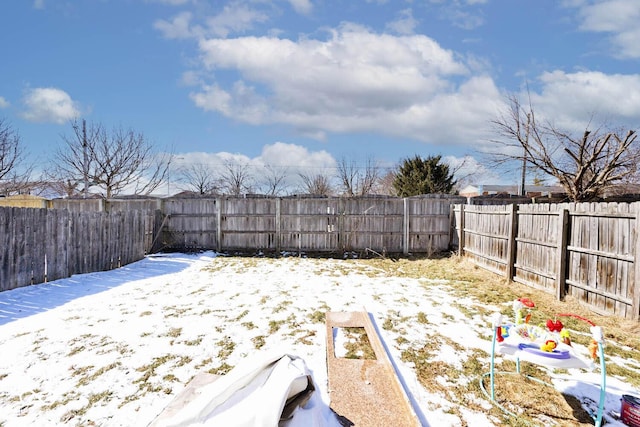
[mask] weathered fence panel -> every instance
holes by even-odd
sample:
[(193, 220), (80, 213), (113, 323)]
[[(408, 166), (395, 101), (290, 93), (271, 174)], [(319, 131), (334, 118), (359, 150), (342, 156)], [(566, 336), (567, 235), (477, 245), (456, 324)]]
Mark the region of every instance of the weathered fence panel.
[(55, 209), (65, 209), (74, 212), (110, 212), (140, 210), (149, 213), (161, 208), (162, 203), (162, 199), (154, 198), (145, 198), (139, 199), (135, 198), (110, 199), (96, 198), (87, 198), (89, 199), (76, 198), (70, 199), (55, 199), (48, 201), (48, 207)]
[(557, 270), (559, 253), (558, 245), (562, 236), (558, 231), (559, 216), (557, 208), (550, 212), (550, 204), (527, 204), (518, 207), (517, 214), (516, 253), (515, 257), (516, 261), (512, 280), (538, 288), (550, 293), (556, 292)]
[(0, 252), (0, 291), (67, 277), (76, 274), (108, 270), (141, 259), (150, 247), (152, 232), (149, 232), (149, 224), (153, 225), (153, 217), (140, 211), (107, 213), (103, 212), (71, 212), (67, 210), (0, 207), (0, 242), (3, 246)]
[(229, 250), (245, 250), (246, 248), (257, 249), (275, 250), (277, 246), (276, 237), (276, 227), (277, 199), (271, 198), (229, 198), (218, 201), (221, 214), (220, 222), (221, 238), (219, 247)]
[(437, 252), (446, 250), (450, 248), (450, 208), (451, 204), (457, 203), (466, 199), (460, 197), (444, 196), (433, 196), (431, 197), (415, 197), (404, 199), (406, 204), (406, 212), (404, 220), (407, 225), (406, 237), (408, 246), (408, 252), (425, 253), (431, 254)]
[(178, 250), (209, 249), (217, 249), (219, 245), (219, 236), (218, 221), (219, 211), (218, 207), (219, 201), (213, 198), (191, 198), (185, 199), (173, 198), (164, 200), (162, 210), (165, 220), (162, 227), (161, 248)]
[(461, 216), (462, 232), (459, 236), (461, 252), (470, 257), (479, 265), (498, 274), (505, 275), (507, 271), (507, 264), (509, 252), (509, 242), (511, 218), (508, 206), (500, 206), (488, 205), (484, 206), (462, 205), (459, 209), (454, 210)]
[[(556, 295), (560, 299), (567, 295), (573, 296), (596, 311), (636, 320), (640, 319), (640, 287), (635, 284), (640, 265), (640, 245), (638, 233), (640, 228), (640, 203), (588, 203), (566, 204), (526, 204), (511, 208), (507, 206), (456, 206), (453, 211), (455, 218), (453, 222), (459, 242), (459, 250), (480, 266), (504, 276), (511, 280), (535, 287)], [(508, 259), (511, 252), (513, 260)]]
[(163, 222), (161, 242), (163, 248), (177, 250), (202, 249), (253, 251), (293, 251), (324, 252), (357, 251), (432, 253), (449, 249), (450, 205), (465, 199), (448, 197), (420, 197), (404, 199), (385, 197), (327, 198), (218, 198), (214, 199), (172, 198), (164, 201), (163, 211), (166, 216)]
[(599, 206), (594, 204), (578, 206), (578, 211), (570, 212), (571, 222), (570, 239), (568, 243), (568, 260), (567, 293), (587, 303), (598, 311), (631, 318), (639, 315), (634, 307), (634, 292), (638, 292), (635, 285), (635, 265), (638, 255), (636, 247), (638, 236), (638, 223), (637, 204), (631, 206), (634, 212), (629, 212), (629, 205), (621, 204), (613, 204), (609, 206)]
[(343, 239), (340, 234), (343, 219), (340, 214), (341, 210), (340, 200), (333, 198), (282, 198), (280, 202), (278, 229), (279, 234), (280, 250), (285, 251), (293, 251), (328, 252), (336, 250), (342, 245)]
[(109, 212), (125, 212), (134, 210), (138, 210), (149, 213), (161, 208), (162, 204), (162, 199), (151, 198), (137, 199), (131, 199), (126, 198), (122, 199), (106, 199), (102, 201), (104, 206), (103, 210)]
[(104, 199), (91, 199), (55, 199), (50, 201), (51, 208), (60, 210), (65, 209), (72, 212), (99, 212), (105, 210), (104, 205)]

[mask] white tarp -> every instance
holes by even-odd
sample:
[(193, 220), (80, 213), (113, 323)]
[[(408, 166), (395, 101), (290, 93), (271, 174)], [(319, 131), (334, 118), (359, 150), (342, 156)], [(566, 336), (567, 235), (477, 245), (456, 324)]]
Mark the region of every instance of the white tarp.
[[(326, 412), (317, 407), (320, 399), (316, 399), (307, 405), (315, 390), (312, 378), (304, 361), (298, 357), (281, 353), (261, 353), (251, 358), (247, 358), (228, 373), (215, 381), (200, 388), (196, 397), (177, 413), (169, 418), (157, 421), (156, 425), (166, 427), (207, 426), (268, 427), (320, 426), (335, 425), (335, 418), (328, 421)], [(306, 405), (310, 407), (316, 406), (315, 410), (295, 409)]]

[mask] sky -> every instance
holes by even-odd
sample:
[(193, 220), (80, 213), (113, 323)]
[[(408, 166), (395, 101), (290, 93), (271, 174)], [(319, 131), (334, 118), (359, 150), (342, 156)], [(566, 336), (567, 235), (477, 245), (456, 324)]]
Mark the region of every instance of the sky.
[(30, 155), (44, 165), (71, 130), (71, 120), (83, 119), (106, 126), (131, 128), (143, 133), (158, 151), (172, 152), (175, 164), (204, 163), (220, 166), (225, 161), (311, 170), (335, 167), (344, 159), (363, 167), (370, 159), (382, 167), (393, 167), (408, 157), (440, 155), (454, 167), (467, 157), (465, 172), (473, 172), (478, 184), (517, 183), (517, 176), (490, 168), (483, 153), (491, 149), (495, 132), (489, 124), (504, 107), (506, 95), (529, 96), (538, 114), (563, 129), (582, 132), (587, 126), (605, 122), (620, 128), (637, 128), (640, 115), (640, 28), (640, 2), (633, 0), (548, 0), (534, 1), (488, 0), (90, 0), (6, 0), (0, 15), (0, 38), (3, 48), (0, 64), (0, 115), (17, 131)]
[[(507, 300), (492, 306), (456, 293), (449, 282), (435, 278), (414, 278), (391, 274), (373, 265), (335, 259), (226, 257), (209, 252), (198, 254), (159, 254), (111, 271), (86, 274), (0, 293), (0, 424), (7, 427), (53, 425), (146, 426), (179, 394), (194, 375), (227, 366), (221, 373), (276, 352), (302, 358), (317, 388), (310, 403), (293, 420), (303, 418), (289, 427), (314, 425), (303, 420), (324, 418), (323, 427), (339, 427), (328, 410), (331, 400), (327, 382), (325, 322), (320, 315), (328, 311), (368, 311), (418, 417), (424, 427), (489, 426), (501, 424), (495, 413), (488, 413), (493, 405), (468, 383), (478, 381), (477, 373), (465, 374), (467, 364), (482, 363), (489, 373), (493, 311), (511, 312), (513, 301)], [(556, 390), (574, 396), (586, 407), (597, 410), (601, 380), (598, 369), (549, 369), (544, 370)], [(607, 374), (604, 418), (607, 426), (624, 426), (613, 415), (620, 412), (622, 395), (638, 396), (639, 391), (621, 376)], [(415, 364), (402, 356), (413, 349), (430, 348), (437, 342), (437, 351), (427, 351), (430, 363), (448, 365), (433, 371), (442, 373), (440, 387), (424, 387), (417, 379)], [(606, 365), (634, 370), (638, 362), (610, 354)], [(572, 361), (588, 359), (586, 346), (575, 343), (570, 348)], [(187, 405), (177, 418), (197, 416), (200, 406)], [(334, 338), (337, 357), (348, 338), (338, 332)], [(503, 403), (505, 398), (498, 382), (505, 378), (496, 374), (496, 397)], [(470, 390), (463, 406), (458, 393)], [(495, 355), (497, 370), (506, 356)], [(533, 295), (537, 310), (546, 310)], [(513, 330), (504, 343), (519, 336)], [(553, 425), (548, 417), (540, 425)], [(608, 340), (606, 347), (619, 345)], [(544, 358), (558, 364), (560, 359)], [(443, 373), (455, 370), (461, 375)]]

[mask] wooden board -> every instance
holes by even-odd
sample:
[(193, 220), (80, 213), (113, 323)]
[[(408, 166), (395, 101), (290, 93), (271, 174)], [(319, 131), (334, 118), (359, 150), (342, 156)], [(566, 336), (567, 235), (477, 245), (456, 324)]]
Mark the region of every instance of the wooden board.
[[(327, 345), (327, 361), (328, 383), (331, 409), (337, 414), (344, 426), (365, 426), (369, 427), (384, 426), (401, 426), (405, 427), (420, 426), (421, 424), (410, 402), (374, 326), (367, 312), (330, 312), (326, 313)], [(358, 328), (364, 328), (376, 358), (375, 360), (363, 359), (350, 359), (336, 357), (334, 335), (334, 328)]]

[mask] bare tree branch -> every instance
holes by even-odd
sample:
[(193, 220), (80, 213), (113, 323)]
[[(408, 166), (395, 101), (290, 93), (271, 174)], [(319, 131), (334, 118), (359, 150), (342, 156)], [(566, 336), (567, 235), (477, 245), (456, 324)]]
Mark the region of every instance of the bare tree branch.
[(333, 187), (331, 184), (331, 180), (329, 176), (325, 174), (321, 173), (313, 174), (306, 174), (300, 173), (299, 175), (302, 181), (302, 192), (313, 195), (324, 196), (329, 196), (333, 194)]
[(358, 167), (355, 161), (348, 161), (344, 157), (338, 162), (337, 169), (337, 177), (341, 184), (341, 191), (347, 196), (361, 196), (374, 193), (379, 180), (379, 169), (376, 163), (370, 158), (368, 158), (364, 167)]
[(178, 173), (179, 181), (185, 183), (188, 189), (202, 195), (209, 194), (218, 193), (222, 185), (220, 179), (216, 177), (215, 173), (211, 166), (201, 163), (194, 163), (179, 169)]
[(501, 138), (492, 141), (503, 148), (491, 154), (494, 161), (499, 164), (526, 159), (533, 168), (557, 179), (572, 201), (589, 201), (601, 196), (607, 188), (618, 182), (622, 182), (635, 172), (636, 166), (640, 160), (640, 151), (637, 146), (635, 131), (630, 130), (623, 136), (617, 132), (600, 128), (593, 130), (586, 129), (579, 139), (557, 128), (550, 122), (539, 123), (530, 101), (527, 109), (522, 106), (517, 96), (512, 95), (508, 97), (508, 111), (499, 115), (492, 123), (497, 133)]
[(72, 126), (74, 132), (72, 136), (62, 136), (65, 146), (56, 152), (57, 166), (56, 175), (63, 181), (68, 181), (75, 184), (87, 182), (104, 189), (106, 198), (114, 197), (126, 189), (135, 194), (148, 194), (160, 186), (167, 178), (171, 154), (155, 154), (152, 145), (142, 134), (131, 129), (115, 128), (110, 133), (100, 124), (90, 124), (85, 132), (84, 125), (81, 127), (78, 121), (73, 121)]
[(0, 119), (0, 194), (11, 195), (22, 191), (28, 188), (31, 174), (33, 170), (33, 165), (26, 164), (26, 157), (20, 136), (5, 119)]
[(238, 196), (251, 191), (253, 183), (253, 177), (250, 172), (250, 168), (248, 164), (242, 164), (232, 161), (226, 161), (223, 166), (223, 170), (221, 174), (221, 183), (227, 194)]
[(286, 189), (286, 179), (288, 174), (289, 168), (270, 165), (264, 165), (264, 174), (262, 175), (261, 184), (264, 194), (271, 196), (277, 196), (282, 194)]

